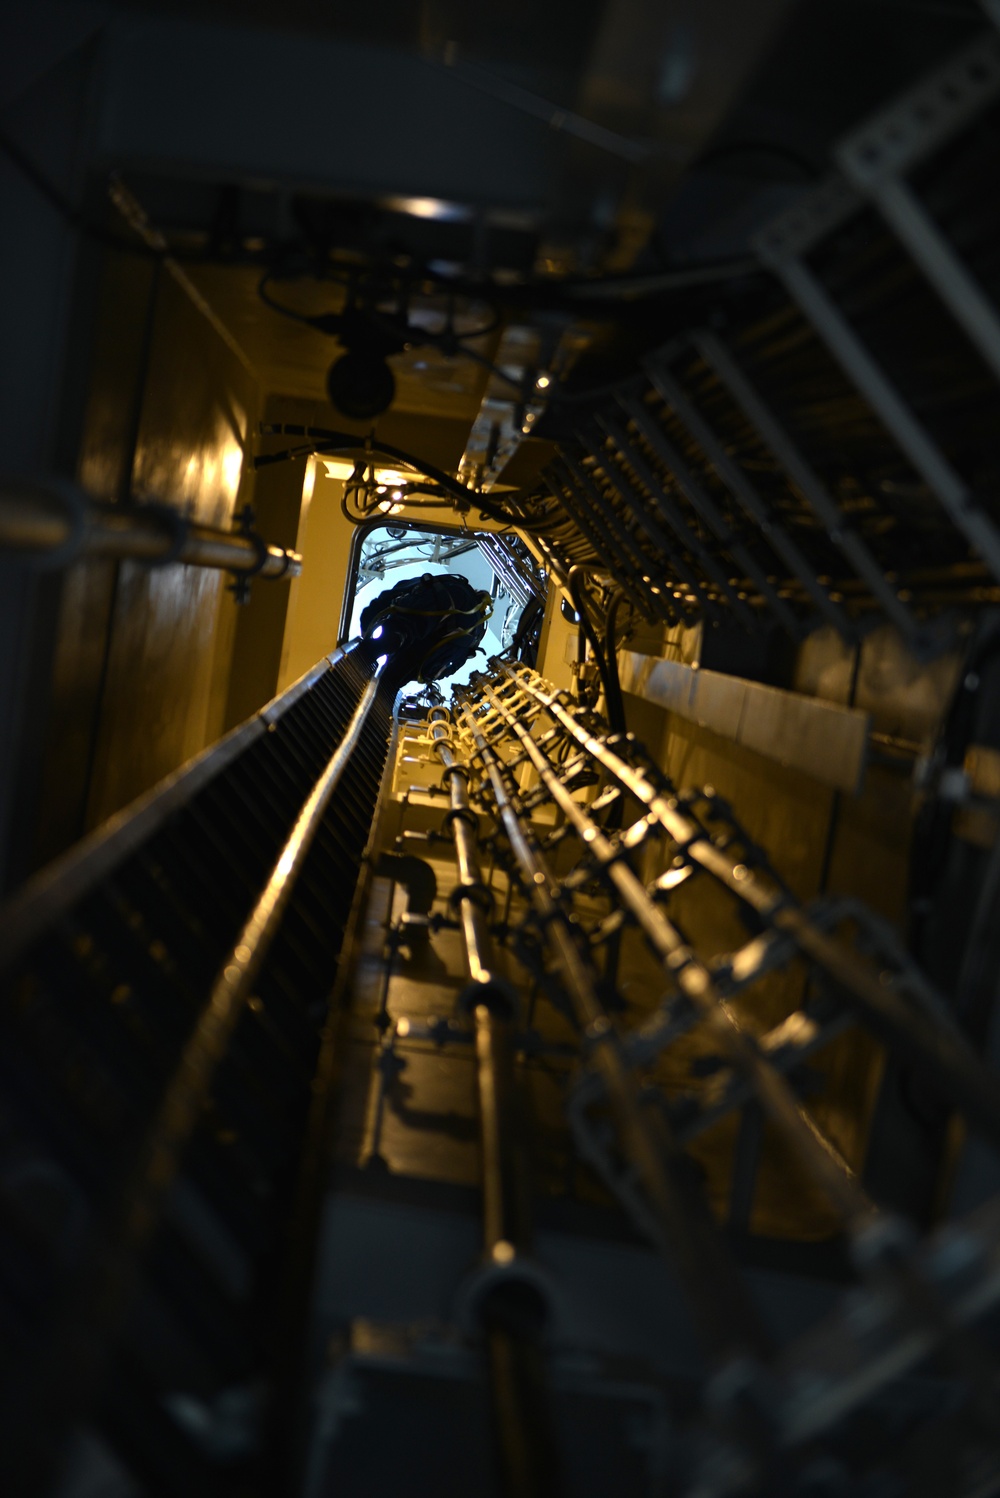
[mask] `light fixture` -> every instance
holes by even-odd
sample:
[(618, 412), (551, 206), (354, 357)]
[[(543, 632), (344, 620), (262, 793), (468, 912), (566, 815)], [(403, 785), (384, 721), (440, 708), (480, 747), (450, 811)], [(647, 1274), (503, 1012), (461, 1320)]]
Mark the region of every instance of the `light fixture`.
[(550, 377), (546, 374), (540, 374), (536, 381), (536, 388), (540, 390), (547, 389), (551, 383)]
[(380, 206), (391, 211), (426, 220), (441, 222), (469, 222), (474, 216), (473, 211), (469, 206), (433, 197), (394, 195), (383, 197), (380, 201)]
[(345, 416), (357, 420), (369, 420), (381, 414), (391, 405), (395, 395), (395, 378), (384, 355), (373, 348), (351, 348), (330, 365), (327, 377), (327, 392), (334, 407)]
[[(390, 468), (376, 468), (374, 475), (377, 487), (376, 492), (384, 495), (391, 489), (396, 489), (415, 478), (414, 474)], [(341, 458), (321, 458), (327, 477), (342, 481), (351, 478), (357, 465), (353, 459)]]
[(336, 459), (321, 459), (327, 476), (331, 479), (343, 481), (349, 479), (355, 471), (355, 464), (352, 460), (335, 458)]

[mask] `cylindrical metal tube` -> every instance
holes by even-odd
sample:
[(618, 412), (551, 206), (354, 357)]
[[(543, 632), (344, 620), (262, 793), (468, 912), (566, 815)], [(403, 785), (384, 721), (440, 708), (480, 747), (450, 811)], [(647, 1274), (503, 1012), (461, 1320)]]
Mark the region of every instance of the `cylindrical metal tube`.
[(754, 870), (734, 861), (708, 838), (672, 797), (661, 792), (651, 780), (580, 723), (557, 696), (540, 690), (537, 679), (525, 674), (525, 668), (504, 666), (504, 673), (540, 706), (630, 794), (638, 800), (691, 860), (777, 929), (790, 935), (804, 956), (828, 972), (841, 986), (844, 1000), (883, 1041), (920, 1068), (988, 1140), (1000, 1145), (1000, 1110), (994, 1080), (959, 1029), (909, 1004), (883, 982), (868, 960), (819, 928), (803, 910), (788, 902), (783, 892), (760, 880)]
[(764, 1354), (768, 1344), (737, 1271), (703, 1201), (692, 1186), (665, 1119), (642, 1107), (632, 1074), (626, 1064), (617, 1031), (600, 1000), (593, 971), (580, 950), (565, 912), (554, 896), (557, 883), (528, 826), (521, 819), (508, 782), (510, 777), (490, 748), (469, 706), (463, 718), (482, 760), (500, 820), (525, 886), (538, 913), (553, 960), (607, 1089), (622, 1150), (640, 1178), (659, 1229), (660, 1242), (689, 1292), (694, 1318), (709, 1350), (720, 1362), (750, 1353)]
[(466, 997), (474, 1023), (481, 1154), (483, 1255), (487, 1278), (475, 1304), (486, 1340), (494, 1423), (503, 1490), (511, 1498), (555, 1498), (558, 1488), (556, 1451), (548, 1412), (542, 1337), (548, 1309), (536, 1275), (522, 1268), (530, 1251), (531, 1239), (515, 1103), (514, 1040), (510, 997), (495, 973), (489, 918), (491, 895), (482, 878), (477, 839), (477, 819), (469, 802), (467, 765), (459, 761), (451, 746), (449, 724), (439, 720), (431, 724), (431, 735), (449, 783), (451, 806), (448, 816), (460, 879), (452, 898), (459, 911), (470, 979)]
[(494, 690), (484, 682), (483, 691), (490, 704), (505, 719), (551, 797), (605, 871), (625, 910), (629, 912), (677, 985), (695, 1007), (731, 1063), (746, 1078), (769, 1119), (779, 1129), (808, 1174), (819, 1182), (850, 1231), (863, 1232), (871, 1222), (874, 1206), (840, 1155), (817, 1129), (787, 1083), (737, 1024), (729, 1007), (717, 992), (708, 969), (700, 962), (661, 909), (650, 898), (638, 877), (617, 854), (602, 830), (572, 796), (560, 780), (546, 754), (532, 741)]
[[(534, 673), (504, 668), (509, 680), (500, 691), (515, 691), (506, 699), (484, 679), (481, 695), (523, 751), (549, 795), (571, 825), (677, 986), (698, 1014), (733, 1070), (743, 1076), (760, 1108), (812, 1180), (825, 1192), (852, 1238), (855, 1261), (861, 1273), (893, 1298), (901, 1325), (934, 1336), (974, 1389), (976, 1415), (989, 1425), (996, 1399), (994, 1371), (943, 1308), (938, 1291), (909, 1255), (905, 1229), (876, 1205), (757, 1041), (744, 1031), (716, 986), (711, 973), (656, 904), (616, 848), (561, 781), (550, 758), (519, 723), (524, 695), (545, 709), (561, 732), (641, 800), (691, 858), (736, 892), (757, 877), (745, 864), (734, 864), (679, 807), (595, 733), (583, 727), (558, 697), (539, 690)], [(767, 915), (774, 927), (793, 936), (803, 953), (819, 962), (842, 983), (844, 1000), (856, 999), (856, 1006), (901, 1052), (935, 1061), (928, 1072), (952, 1083), (956, 1102), (989, 1134), (998, 1110), (989, 1092), (992, 1079), (953, 1027), (914, 1007), (907, 1026), (895, 1019), (902, 1005), (881, 982), (876, 987), (880, 1002), (868, 1005), (869, 987), (862, 958), (843, 948), (786, 899), (759, 886), (755, 909)], [(615, 1094), (606, 1074), (609, 1101)]]
[(72, 504), (59, 493), (26, 487), (0, 490), (0, 549), (44, 564), (50, 554), (54, 565), (64, 565), (84, 554), (157, 563), (168, 560), (189, 565), (273, 578), (297, 576), (301, 571), (301, 558), (297, 553), (263, 543), (246, 533), (225, 531), (190, 521), (178, 510), (169, 513), (167, 506), (117, 508), (96, 504), (79, 494)]

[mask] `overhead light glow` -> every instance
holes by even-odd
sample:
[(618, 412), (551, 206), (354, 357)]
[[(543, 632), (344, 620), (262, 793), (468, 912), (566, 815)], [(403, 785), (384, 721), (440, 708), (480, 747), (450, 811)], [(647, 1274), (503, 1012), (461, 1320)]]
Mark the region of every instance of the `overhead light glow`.
[(381, 206), (392, 211), (406, 214), (422, 219), (443, 222), (462, 222), (472, 219), (472, 210), (466, 206), (453, 202), (432, 197), (408, 196), (391, 196), (381, 200)]
[(543, 390), (548, 388), (551, 383), (550, 377), (546, 374), (541, 374), (536, 381), (536, 388)]
[(350, 478), (354, 471), (355, 464), (351, 460), (335, 458), (322, 460), (326, 473), (329, 478), (342, 481)]
[[(355, 471), (355, 460), (344, 458), (322, 458), (322, 462), (327, 476), (332, 479), (343, 481), (349, 479)], [(391, 486), (397, 487), (413, 479), (415, 475), (390, 468), (375, 468), (375, 478), (382, 491)]]

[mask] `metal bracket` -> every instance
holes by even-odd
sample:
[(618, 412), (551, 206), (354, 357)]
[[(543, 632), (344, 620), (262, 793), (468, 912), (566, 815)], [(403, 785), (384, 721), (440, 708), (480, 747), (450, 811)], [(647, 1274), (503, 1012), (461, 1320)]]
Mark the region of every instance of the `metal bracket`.
[(775, 270), (838, 364), (866, 400), (907, 459), (937, 495), (949, 518), (1000, 580), (1000, 533), (986, 514), (974, 501), (963, 480), (926, 430), (811, 270), (793, 254), (774, 247), (778, 242), (767, 232), (754, 241), (763, 260)]
[[(1000, 37), (989, 33), (963, 49), (947, 63), (845, 137), (834, 150), (838, 164), (852, 183), (863, 191), (872, 192), (880, 182), (901, 175), (945, 143), (1000, 97)], [(993, 10), (1000, 13), (1000, 3), (996, 3)]]
[(1000, 377), (1000, 316), (991, 298), (980, 287), (902, 175), (1000, 97), (1000, 36), (991, 36), (967, 50), (937, 74), (839, 144), (835, 153), (840, 168), (853, 184), (869, 196), (992, 370)]
[(693, 343), (704, 362), (728, 391), (733, 400), (823, 525), (831, 539), (869, 588), (890, 621), (913, 643), (922, 635), (918, 622), (887, 581), (883, 571), (860, 536), (849, 527), (819, 476), (800, 452), (790, 436), (759, 394), (731, 351), (716, 334), (703, 330), (693, 335)]

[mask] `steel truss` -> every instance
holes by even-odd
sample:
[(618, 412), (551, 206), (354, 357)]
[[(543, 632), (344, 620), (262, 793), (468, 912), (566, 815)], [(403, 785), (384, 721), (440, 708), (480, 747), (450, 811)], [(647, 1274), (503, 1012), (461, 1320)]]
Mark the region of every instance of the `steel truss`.
[[(647, 358), (642, 372), (578, 422), (545, 477), (548, 490), (591, 553), (641, 599), (643, 616), (777, 628), (796, 639), (824, 622), (852, 644), (877, 620), (892, 623), (916, 655), (933, 655), (945, 640), (931, 619), (949, 605), (995, 601), (1000, 574), (1000, 521), (983, 455), (995, 440), (1000, 360), (1000, 325), (989, 213), (977, 215), (977, 206), (991, 196), (995, 159), (987, 149), (1000, 101), (1000, 38), (991, 30), (838, 143), (832, 153), (832, 176), (757, 235), (754, 250), (785, 293), (753, 321), (720, 305), (709, 326), (693, 326)], [(979, 415), (950, 410), (960, 387)]]

